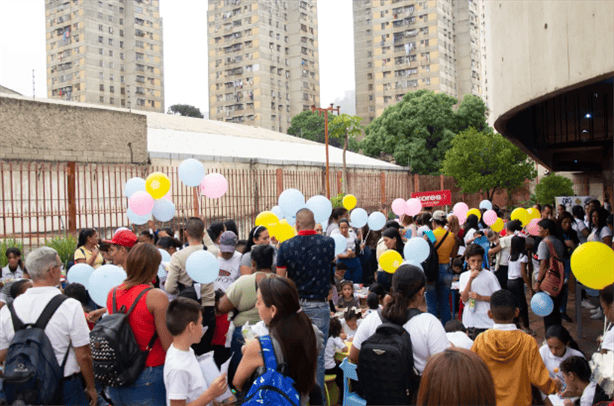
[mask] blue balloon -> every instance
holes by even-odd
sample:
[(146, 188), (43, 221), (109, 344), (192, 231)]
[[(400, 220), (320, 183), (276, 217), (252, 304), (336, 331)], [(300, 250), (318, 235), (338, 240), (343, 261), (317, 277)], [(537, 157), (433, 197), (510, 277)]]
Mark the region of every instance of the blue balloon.
[(305, 206), (305, 199), (303, 194), (299, 190), (295, 189), (286, 189), (279, 195), (278, 203), (281, 209), (284, 213), (286, 218), (288, 218), (296, 215), (297, 211)]
[(170, 201), (164, 198), (155, 201), (153, 206), (152, 213), (155, 218), (161, 222), (166, 222), (170, 221), (174, 218), (175, 212), (175, 205)]
[(367, 223), (368, 219), (368, 215), (366, 211), (361, 208), (357, 208), (351, 211), (350, 218), (351, 224), (353, 227), (360, 228), (364, 227)]
[(111, 290), (122, 283), (127, 277), (126, 272), (121, 268), (115, 265), (104, 265), (94, 270), (89, 279), (89, 289), (88, 289), (90, 296), (95, 303), (102, 307), (107, 307), (107, 298)]
[(212, 283), (219, 275), (219, 264), (218, 259), (208, 251), (200, 250), (191, 253), (186, 261), (186, 271), (190, 277), (190, 278), (199, 283)]
[(183, 161), (180, 165), (178, 169), (178, 173), (180, 178), (182, 182), (188, 186), (193, 187), (199, 186), (203, 179), (205, 175), (205, 171), (204, 167), (201, 162), (192, 158), (190, 158)]
[(320, 223), (328, 220), (332, 213), (332, 204), (329, 199), (321, 195), (317, 195), (310, 198), (306, 203), (306, 207), (313, 212), (316, 223)]
[(347, 248), (347, 242), (346, 237), (340, 234), (334, 234), (332, 237), (335, 243), (335, 254), (336, 256), (341, 254), (345, 252)]
[(428, 243), (422, 238), (412, 238), (407, 241), (404, 247), (404, 252), (403, 250), (405, 260), (412, 260), (418, 263), (425, 261), (428, 257), (430, 253), (430, 247)]
[(536, 315), (541, 317), (545, 317), (551, 314), (554, 308), (554, 304), (552, 298), (544, 292), (538, 292), (532, 297), (531, 302), (531, 309)]
[(133, 212), (129, 207), (127, 210), (127, 216), (131, 223), (133, 223), (137, 225), (141, 225), (145, 224), (149, 221), (150, 217), (149, 215), (138, 215)]
[(488, 200), (484, 200), (480, 202), (479, 207), (481, 209), (492, 210), (493, 207), (491, 202)]
[(135, 192), (140, 191), (146, 191), (146, 184), (145, 180), (139, 177), (130, 178), (126, 183), (124, 187), (124, 195), (129, 199)]
[(68, 271), (67, 275), (67, 279), (69, 283), (78, 283), (83, 285), (87, 290), (89, 286), (89, 279), (91, 275), (94, 271), (93, 267), (86, 263), (79, 263), (72, 266)]
[(283, 210), (279, 207), (281, 206), (274, 206), (271, 210), (278, 218), (280, 220), (285, 218), (285, 216)]
[(157, 271), (157, 276), (161, 279), (167, 276), (167, 273), (165, 265), (162, 262), (159, 266), (158, 273)]
[(405, 260), (402, 265), (405, 264), (412, 265), (417, 267), (424, 272), (423, 268), (421, 263), (417, 262), (414, 260)]
[(384, 214), (380, 212), (374, 212), (369, 215), (368, 220), (369, 229), (373, 231), (378, 231), (384, 228), (384, 227), (386, 223), (386, 218)]
[(161, 248), (158, 248), (159, 251), (162, 257), (162, 262), (168, 263), (171, 259), (171, 255), (165, 250)]
[(292, 216), (287, 218), (286, 219), (289, 225), (294, 226), (296, 222), (296, 216)]

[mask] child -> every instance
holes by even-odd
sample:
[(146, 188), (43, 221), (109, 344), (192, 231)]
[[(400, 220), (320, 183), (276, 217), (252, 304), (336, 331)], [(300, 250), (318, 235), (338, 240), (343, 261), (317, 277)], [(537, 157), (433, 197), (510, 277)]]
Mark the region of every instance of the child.
[(482, 261), (484, 253), (484, 249), (480, 246), (476, 244), (470, 244), (465, 253), (468, 265), (468, 270), (460, 275), (459, 290), (461, 293), (461, 299), (465, 306), (462, 317), (462, 321), (464, 325), (468, 330), (470, 339), (474, 339), (477, 335), (493, 326), (493, 321), (488, 316), (490, 298), (493, 293), (501, 289), (498, 280), (490, 270), (482, 268)]
[(82, 306), (87, 322), (90, 331), (94, 328), (94, 323), (89, 320), (89, 314), (90, 310), (88, 307), (89, 303), (89, 299), (87, 291), (84, 285), (77, 283), (70, 283), (64, 290), (64, 294), (68, 297), (73, 298), (80, 302)]
[(343, 280), (341, 283), (341, 296), (337, 302), (337, 307), (338, 311), (350, 307), (360, 307), (359, 301), (354, 295), (353, 282), (350, 280)]
[(226, 337), (230, 326), (230, 322), (228, 319), (228, 314), (219, 312), (219, 303), (224, 294), (221, 290), (215, 290), (215, 308), (216, 322), (215, 331), (211, 343), (212, 348), (214, 352), (214, 360), (218, 368), (231, 357), (230, 348), (226, 348), (227, 337)]
[[(526, 255), (525, 238), (517, 236), (513, 236), (511, 242), (511, 246), (508, 267), (508, 271), (507, 289), (513, 294), (516, 299), (516, 304), (520, 311), (520, 317), (524, 326), (524, 331), (534, 336), (534, 332), (530, 329), (529, 322), (529, 318), (527, 302), (525, 294), (525, 284), (531, 289), (532, 284), (529, 277), (527, 265), (528, 263), (528, 256)], [(519, 321), (516, 322), (517, 327), (521, 327)]]
[(563, 383), (558, 379), (552, 380), (539, 354), (539, 350), (534, 338), (527, 334), (517, 329), (513, 321), (519, 314), (513, 294), (506, 290), (498, 290), (491, 295), (488, 316), (495, 321), (493, 328), (476, 337), (472, 350), (486, 363), (494, 380), (497, 398), (497, 405), (530, 405), (532, 401), (532, 392), (531, 385), (535, 386), (544, 393), (551, 394), (559, 391)]
[(338, 261), (335, 266), (335, 276), (334, 274), (335, 284), (338, 291), (341, 291), (341, 282), (343, 281), (345, 273), (347, 270), (347, 266), (344, 262)]
[[(338, 318), (331, 317), (329, 327), (328, 339), (325, 350), (325, 355), (324, 359), (325, 365), (325, 375), (336, 375), (335, 381), (341, 395), (343, 394), (343, 372), (336, 363), (335, 358), (334, 359), (336, 351), (345, 352), (349, 351), (346, 345), (340, 337), (342, 326)], [(339, 403), (343, 403), (341, 398)]]
[(166, 317), (166, 325), (173, 338), (173, 342), (167, 350), (163, 373), (168, 406), (188, 405), (186, 404), (203, 406), (208, 404), (227, 390), (226, 373), (216, 378), (208, 389), (204, 377), (191, 345), (201, 342), (202, 334), (202, 313), (201, 306), (195, 301), (182, 297), (178, 297), (169, 304)]
[(342, 322), (343, 331), (345, 335), (345, 337), (341, 334), (341, 338), (348, 341), (352, 341), (356, 333), (358, 326), (360, 325), (361, 313), (356, 307), (349, 307), (344, 310), (344, 319)]
[(11, 285), (10, 290), (10, 295), (13, 300), (15, 299), (22, 294), (28, 289), (32, 287), (33, 285), (32, 281), (29, 279), (21, 279), (16, 281)]
[(600, 386), (596, 383), (591, 381), (591, 369), (585, 357), (573, 356), (561, 361), (560, 368), (564, 376), (566, 387), (565, 391), (561, 395), (561, 397), (581, 397), (575, 403), (569, 399), (565, 399), (563, 405), (566, 406), (578, 405), (583, 406), (591, 406), (610, 399)]
[(365, 317), (372, 313), (377, 311), (382, 308), (379, 301), (378, 295), (374, 292), (370, 292), (367, 297), (367, 303), (368, 309), (365, 314)]
[(452, 261), (452, 268), (451, 270), (454, 275), (454, 279), (458, 280), (460, 274), (462, 274), (465, 270), (463, 258), (454, 258)]
[(467, 336), (465, 327), (461, 321), (452, 319), (445, 324), (445, 329), (448, 340), (452, 343), (454, 347), (458, 347), (470, 350), (473, 345), (473, 341)]

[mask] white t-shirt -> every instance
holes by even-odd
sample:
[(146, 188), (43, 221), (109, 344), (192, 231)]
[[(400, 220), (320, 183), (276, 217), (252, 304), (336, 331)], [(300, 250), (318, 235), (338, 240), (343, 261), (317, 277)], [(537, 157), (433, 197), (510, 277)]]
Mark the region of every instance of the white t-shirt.
[(2, 276), (1, 281), (4, 282), (6, 281), (22, 279), (23, 277), (24, 272), (22, 268), (18, 265), (17, 264), (17, 268), (14, 273), (10, 271), (9, 265), (6, 265), (2, 270)]
[(468, 241), (474, 238), (474, 235), (477, 230), (473, 229), (468, 230), (464, 236), (465, 247), (469, 245)]
[(219, 266), (219, 276), (214, 282), (215, 289), (221, 289), (225, 292), (230, 286), (230, 285), (240, 277), (240, 266), (242, 254), (237, 251), (235, 251), (232, 258), (228, 260), (218, 256)]
[(603, 242), (603, 239), (608, 236), (612, 237), (612, 233), (608, 226), (603, 226), (599, 232), (598, 233), (596, 228), (591, 232), (587, 239), (587, 241), (592, 242)]
[(185, 400), (187, 404), (195, 400), (207, 390), (207, 386), (205, 379), (192, 348), (187, 351), (181, 351), (171, 344), (166, 353), (165, 363), (163, 371), (164, 383), (166, 390), (166, 400), (167, 406), (170, 406), (172, 400)]
[(467, 335), (467, 334), (461, 331), (454, 332), (450, 332), (446, 333), (448, 339), (453, 345), (457, 347), (466, 349), (471, 351), (474, 342)]
[[(433, 355), (442, 352), (451, 346), (442, 324), (436, 317), (428, 313), (423, 313), (414, 317), (404, 325), (405, 330), (409, 333), (412, 344), (415, 368), (421, 374), (425, 367), (429, 357)], [(363, 342), (371, 336), (382, 323), (381, 319), (377, 313), (372, 313), (364, 319), (358, 329), (353, 341), (352, 346), (360, 350)]]
[(595, 394), (597, 384), (594, 382), (590, 382), (586, 387), (583, 392), (581, 397), (580, 398), (580, 406), (592, 406)]
[(511, 242), (513, 237), (508, 236), (506, 237), (501, 237), (499, 241), (500, 241), (500, 245), (502, 249), (501, 252), (500, 260), (497, 265), (509, 266), (509, 259), (511, 247)]
[(355, 242), (357, 238), (355, 234), (350, 232), (348, 232), (348, 237), (346, 237), (347, 247), (347, 252), (354, 252), (356, 247)]
[(508, 267), (508, 279), (510, 280), (522, 278), (522, 263), (528, 264), (528, 257), (521, 253), (516, 261), (509, 260)]
[(347, 324), (345, 319), (342, 319), (341, 321), (343, 332), (347, 335), (347, 339), (354, 337), (355, 337), (357, 331), (359, 326), (360, 326), (364, 319), (358, 319), (357, 322), (357, 328), (356, 330), (352, 330)]
[(546, 343), (540, 347), (539, 352), (544, 363), (550, 375), (553, 379), (557, 377), (564, 383), (564, 377), (560, 367), (561, 362), (570, 357), (574, 356), (578, 356), (584, 358), (584, 355), (580, 352), (571, 348), (567, 347), (565, 354), (561, 357), (558, 357), (552, 354)]
[[(59, 364), (61, 366), (67, 351), (70, 351), (64, 370), (64, 378), (80, 372), (80, 368), (78, 364), (74, 349), (89, 345), (89, 331), (82, 306), (77, 300), (70, 298), (62, 303), (51, 318), (45, 329), (45, 333), (49, 339)], [(61, 294), (60, 290), (54, 287), (32, 287), (13, 301), (14, 308), (17, 315), (23, 323), (35, 323), (43, 310), (53, 297)], [(8, 306), (4, 306), (0, 312), (0, 350), (8, 349), (10, 343), (14, 336), (14, 327)]]
[(423, 225), (417, 229), (417, 235), (419, 238), (423, 238), (425, 232), (431, 229), (426, 225)]
[(614, 353), (614, 326), (603, 335), (601, 349), (606, 350), (613, 351)]
[[(494, 321), (488, 317), (487, 313), (490, 308), (490, 303), (486, 301), (476, 301), (474, 311), (466, 307), (463, 312), (462, 321), (466, 328), (472, 327), (482, 329), (489, 329), (494, 325)], [(495, 275), (489, 269), (483, 269), (477, 277), (472, 281), (471, 285), (470, 292), (475, 292), (482, 296), (490, 296), (495, 292), (501, 289), (500, 285)], [(459, 285), (459, 292), (463, 292), (469, 280), (472, 271), (467, 271), (460, 274)], [(465, 306), (468, 305), (465, 301)]]
[(582, 232), (583, 230), (587, 229), (586, 225), (583, 220), (578, 219), (574, 219), (574, 221), (572, 224), (572, 229), (576, 231), (580, 244), (587, 242), (587, 239)]
[(326, 344), (325, 353), (325, 369), (330, 369), (334, 368), (336, 364), (334, 357), (336, 351), (344, 349), (346, 345), (340, 337), (329, 337)]

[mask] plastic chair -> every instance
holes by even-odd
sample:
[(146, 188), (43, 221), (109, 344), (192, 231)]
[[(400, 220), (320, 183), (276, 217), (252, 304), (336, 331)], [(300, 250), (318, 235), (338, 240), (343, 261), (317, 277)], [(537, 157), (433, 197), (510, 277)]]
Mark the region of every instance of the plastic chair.
[(366, 406), (367, 402), (355, 393), (349, 392), (349, 381), (350, 379), (358, 381), (357, 373), (356, 371), (357, 365), (349, 362), (348, 358), (346, 356), (340, 365), (340, 369), (344, 372), (344, 393), (343, 406)]
[[(337, 375), (333, 374), (331, 375), (325, 375), (325, 388), (326, 402), (326, 406), (331, 406), (337, 404), (339, 399), (339, 389), (335, 383), (335, 378), (336, 380)], [(332, 382), (333, 386), (331, 388), (329, 392), (328, 384)]]

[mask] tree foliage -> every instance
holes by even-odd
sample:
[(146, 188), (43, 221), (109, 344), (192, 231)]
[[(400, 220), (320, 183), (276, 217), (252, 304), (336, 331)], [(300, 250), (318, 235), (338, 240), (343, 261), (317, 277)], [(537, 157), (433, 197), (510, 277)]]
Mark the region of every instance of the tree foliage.
[(487, 129), (485, 103), (478, 97), (467, 94), (455, 112), (454, 107), (458, 100), (443, 93), (435, 93), (426, 89), (406, 94), (401, 101), (387, 108), (382, 115), (374, 120), (366, 130), (366, 138), (359, 144), (366, 155), (377, 157), (387, 154), (391, 154), (399, 165), (409, 166), (413, 173), (424, 174), (439, 174), (446, 151), (450, 148), (450, 143), (456, 134), (472, 126), (479, 131)]
[(176, 104), (169, 107), (167, 113), (169, 114), (178, 115), (197, 118), (204, 118), (204, 116), (201, 112), (200, 109), (194, 106), (182, 104)]
[(574, 196), (573, 181), (566, 177), (552, 173), (542, 178), (535, 188), (535, 194), (539, 203), (542, 204), (548, 204), (555, 205), (555, 197), (566, 196)]
[(463, 193), (474, 193), (481, 192), (486, 194), (491, 201), (496, 191), (505, 189), (512, 190), (521, 186), (525, 180), (533, 180), (537, 175), (534, 165), (522, 151), (498, 133), (494, 133), (491, 129), (480, 132), (473, 127), (457, 135), (451, 142), (451, 147), (445, 154), (442, 170), (444, 175), (453, 177)]
[(355, 141), (356, 138), (361, 135), (364, 128), (361, 124), (362, 119), (361, 117), (344, 114), (335, 116), (332, 122), (329, 126), (329, 132), (332, 137), (344, 140), (342, 157), (343, 165), (343, 179), (348, 179), (347, 175), (346, 154), (350, 141)]
[[(288, 134), (291, 135), (321, 143), (325, 143), (325, 127), (324, 116), (320, 116), (317, 112), (304, 111), (291, 118), (291, 126), (288, 130)], [(336, 138), (331, 135), (332, 127), (332, 123), (335, 117), (332, 113), (328, 112), (329, 132), (329, 146), (342, 147), (342, 141), (338, 138)], [(349, 149), (353, 151), (358, 151), (358, 143), (355, 141), (349, 145)]]

